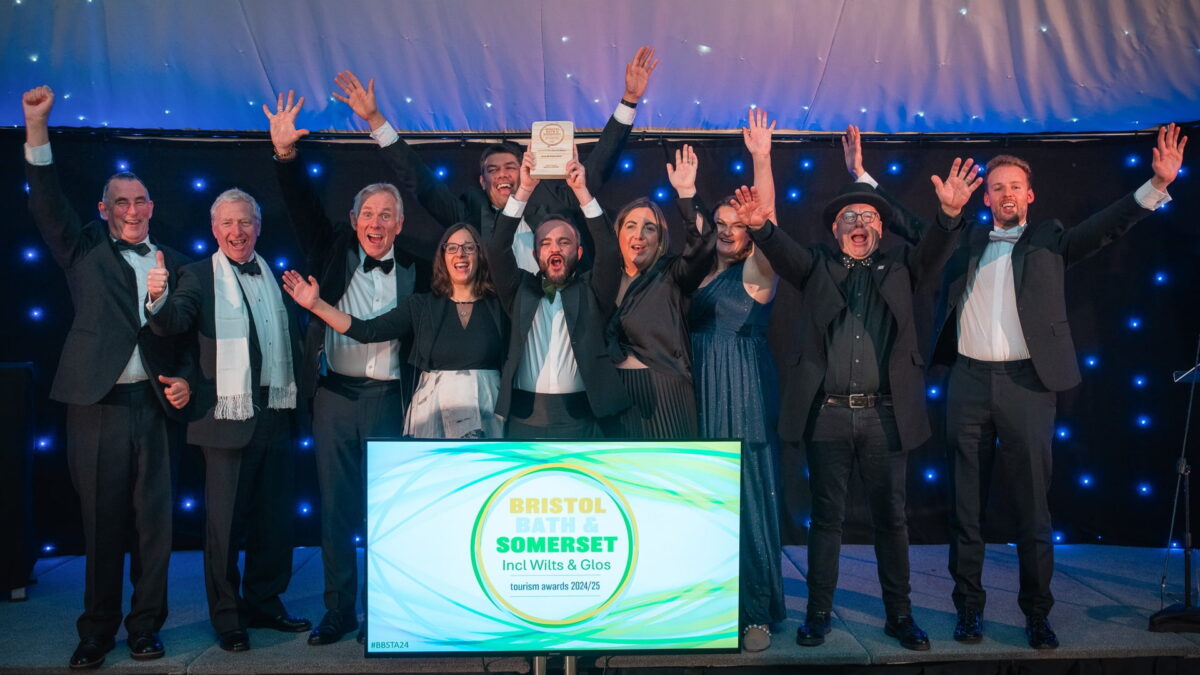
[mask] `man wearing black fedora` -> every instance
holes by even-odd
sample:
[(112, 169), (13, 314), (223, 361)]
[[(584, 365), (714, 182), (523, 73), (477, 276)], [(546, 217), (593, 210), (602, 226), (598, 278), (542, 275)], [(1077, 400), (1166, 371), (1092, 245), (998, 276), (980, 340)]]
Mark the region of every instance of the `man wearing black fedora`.
[(797, 632), (797, 642), (804, 646), (821, 645), (830, 629), (848, 482), (852, 467), (857, 462), (864, 480), (873, 522), (878, 571), (887, 618), (884, 630), (907, 649), (929, 650), (929, 639), (911, 617), (907, 522), (905, 511), (907, 451), (921, 445), (931, 434), (925, 408), (924, 373), (913, 315), (913, 292), (936, 284), (962, 229), (961, 210), (981, 182), (971, 160), (955, 160), (947, 178), (931, 177), (941, 208), (935, 221), (915, 247), (899, 243), (886, 250), (882, 247), (884, 226), (896, 218), (892, 207), (872, 186), (861, 182), (848, 185), (824, 208), (823, 223), (829, 222), (838, 250), (823, 245), (803, 247), (774, 225), (770, 206), (759, 202), (756, 189), (741, 188), (736, 195), (739, 215), (778, 274), (804, 294), (797, 339), (799, 358), (784, 364), (780, 435), (786, 441), (803, 441), (807, 448), (813, 505), (808, 552), (808, 602), (806, 619)]

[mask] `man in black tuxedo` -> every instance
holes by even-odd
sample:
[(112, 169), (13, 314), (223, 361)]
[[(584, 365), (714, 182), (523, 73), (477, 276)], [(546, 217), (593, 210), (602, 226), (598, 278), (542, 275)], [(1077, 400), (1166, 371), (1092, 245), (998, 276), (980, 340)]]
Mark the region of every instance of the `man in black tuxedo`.
[(506, 438), (583, 438), (600, 436), (599, 420), (625, 410), (631, 403), (606, 348), (604, 327), (612, 312), (621, 274), (619, 252), (609, 220), (587, 188), (585, 167), (576, 158), (567, 163), (567, 183), (580, 203), (597, 248), (595, 268), (581, 272), (577, 269), (583, 250), (576, 227), (562, 216), (548, 216), (535, 229), (537, 276), (520, 268), (511, 243), (527, 203), (540, 182), (529, 175), (534, 159), (533, 153), (526, 153), (522, 161), (520, 183), (497, 218), (495, 234), (488, 244), (494, 284), (513, 325), (495, 413), (506, 418)]
[(165, 653), (158, 633), (167, 615), (167, 572), (172, 543), (171, 422), (188, 403), (192, 392), (185, 378), (176, 376), (187, 368), (187, 350), (144, 329), (146, 317), (141, 308), (147, 274), (156, 264), (175, 271), (188, 259), (150, 239), (148, 229), (154, 206), (143, 183), (131, 173), (116, 174), (107, 181), (98, 208), (102, 220), (83, 224), (62, 190), (49, 144), (48, 121), (55, 97), (48, 85), (25, 92), (22, 101), (26, 125), (26, 164), (32, 216), (54, 258), (66, 275), (75, 312), (51, 390), (51, 398), (67, 404), (68, 467), (80, 498), (86, 551), (85, 608), (76, 625), (81, 641), (69, 661), (72, 669), (100, 667), (121, 624), (125, 537), (132, 539), (131, 572), (134, 591), (125, 625), (132, 657), (139, 660), (159, 658)]
[[(220, 248), (211, 258), (183, 266), (165, 303), (152, 309), (149, 324), (157, 335), (194, 334), (199, 351), (194, 396), (197, 414), (188, 426), (188, 442), (201, 448), (206, 466), (205, 492), (206, 514), (205, 581), (211, 621), (219, 636), (219, 646), (228, 651), (245, 651), (251, 647), (247, 627), (269, 628), (286, 632), (303, 632), (312, 627), (308, 620), (288, 616), (280, 597), (287, 587), (292, 573), (291, 508), (293, 466), (291, 442), (295, 421), (300, 344), (295, 305), (283, 295), (267, 263), (254, 249), (261, 227), (261, 212), (253, 197), (235, 188), (218, 195), (210, 211), (213, 234)], [(166, 285), (167, 275), (158, 270), (148, 278), (149, 299), (156, 300)], [(244, 580), (238, 570), (238, 549), (243, 540), (246, 552)]]
[(924, 375), (913, 314), (913, 292), (935, 282), (961, 231), (961, 209), (980, 182), (968, 161), (955, 160), (947, 180), (932, 177), (941, 206), (936, 222), (916, 247), (898, 246), (887, 251), (879, 250), (884, 226), (894, 218), (892, 207), (873, 187), (859, 181), (848, 186), (826, 206), (822, 219), (830, 224), (841, 251), (835, 252), (824, 246), (802, 247), (773, 225), (769, 206), (758, 204), (757, 190), (738, 190), (738, 214), (779, 275), (804, 293), (799, 337), (800, 359), (785, 367), (780, 434), (787, 441), (803, 440), (808, 452), (813, 510), (809, 540), (808, 607), (796, 641), (805, 647), (822, 644), (830, 628), (849, 475), (854, 464), (859, 464), (873, 518), (878, 569), (887, 618), (884, 631), (909, 649), (927, 650), (930, 642), (911, 614), (905, 489), (907, 477), (907, 453), (931, 436), (924, 401)]
[[(355, 532), (363, 533), (363, 442), (367, 439), (402, 435), (406, 404), (405, 353), (399, 340), (364, 344), (342, 335), (314, 316), (308, 325), (302, 367), (309, 375), (302, 396), (313, 401), (313, 430), (321, 499), (321, 534), (326, 614), (307, 639), (311, 646), (330, 644), (357, 627), (356, 598), (358, 589)], [(416, 259), (396, 244), (404, 222), (403, 201), (394, 185), (383, 183), (368, 185), (356, 195), (348, 224), (332, 224), (297, 160), (296, 142), (309, 132), (295, 127), (295, 119), (303, 104), (290, 90), (286, 100), (280, 93), (274, 114), (266, 105), (280, 189), (309, 266), (319, 278), (323, 300), (354, 316), (367, 319), (390, 311), (413, 292), (418, 266)], [(359, 642), (365, 640), (365, 630), (359, 631)]]
[[(509, 142), (493, 144), (484, 149), (480, 161), (479, 186), (456, 196), (399, 136), (379, 111), (376, 104), (373, 78), (365, 89), (353, 73), (345, 70), (334, 79), (343, 93), (333, 93), (334, 97), (351, 106), (355, 113), (368, 124), (373, 138), (379, 143), (384, 159), (396, 173), (400, 182), (410, 187), (420, 204), (445, 228), (459, 222), (467, 222), (476, 227), (487, 243), (494, 235), (499, 212), (520, 186), (521, 147)], [(590, 194), (598, 193), (615, 169), (633, 124), (635, 109), (645, 92), (651, 74), (658, 64), (652, 48), (643, 45), (625, 68), (625, 93), (584, 162)], [(551, 214), (566, 217), (583, 236), (585, 255), (590, 260), (588, 232), (580, 229), (586, 219), (579, 211), (583, 204), (575, 203), (570, 190), (560, 181), (548, 181), (532, 193), (513, 239), (514, 254), (521, 268), (536, 275), (532, 226)]]
[(1101, 249), (1169, 199), (1164, 191), (1180, 168), (1186, 139), (1173, 124), (1160, 129), (1153, 162), (1154, 176), (1142, 187), (1072, 228), (1056, 220), (1028, 226), (1027, 211), (1034, 199), (1029, 164), (1018, 158), (1001, 154), (988, 163), (984, 202), (991, 210), (995, 227), (972, 227), (948, 264), (936, 331), (935, 362), (952, 364), (947, 387), (947, 437), (953, 469), (952, 527), (949, 568), (955, 582), (953, 597), (958, 616), (954, 639), (969, 643), (980, 642), (985, 594), (981, 580), (985, 548), (979, 525), (993, 469), (999, 471), (1004, 489), (1012, 494), (1018, 518), (1020, 583), (1018, 604), (1027, 617), (1026, 632), (1031, 648), (1056, 648), (1059, 642), (1046, 617), (1054, 603), (1049, 584), (1053, 573), (1052, 528), (1047, 499), (1051, 475), (1051, 451), (1057, 392), (1075, 387), (1081, 380), (1065, 306), (1064, 269)]

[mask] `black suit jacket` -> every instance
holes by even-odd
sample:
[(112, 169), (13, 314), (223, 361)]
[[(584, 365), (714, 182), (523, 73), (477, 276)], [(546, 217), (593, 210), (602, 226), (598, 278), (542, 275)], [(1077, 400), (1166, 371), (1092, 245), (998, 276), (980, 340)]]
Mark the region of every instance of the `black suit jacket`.
[[(211, 257), (183, 266), (163, 306), (147, 320), (155, 334), (167, 336), (194, 333), (198, 347), (198, 371), (193, 381), (191, 403), (194, 413), (188, 425), (187, 439), (192, 445), (222, 448), (241, 448), (250, 442), (258, 418), (257, 414), (246, 420), (219, 420), (213, 417), (217, 400), (216, 384), (215, 289)], [(251, 384), (255, 411), (267, 407), (261, 389), (262, 355), (252, 314), (249, 318), (249, 354), (251, 365)], [(296, 306), (289, 296), (281, 290), (289, 321), (288, 329), (292, 352), (293, 374), (297, 379), (298, 390), (301, 352)], [(271, 275), (269, 265), (262, 273)]]
[[(342, 298), (356, 270), (362, 263), (356, 231), (346, 222), (334, 223), (329, 219), (319, 198), (304, 175), (302, 165), (298, 160), (275, 163), (280, 189), (309, 269), (318, 280), (322, 299), (336, 307)], [(315, 315), (309, 319), (305, 333), (301, 377), (298, 381), (299, 391), (304, 398), (311, 398), (315, 392), (321, 355), (323, 351), (327, 324)], [(393, 271), (396, 283), (398, 304), (413, 293), (418, 277), (429, 278), (429, 264), (404, 248), (401, 233), (393, 247), (396, 265)], [(400, 351), (407, 352), (405, 344)]]
[[(493, 207), (486, 193), (476, 184), (460, 195), (455, 195), (442, 180), (438, 179), (412, 148), (402, 139), (381, 149), (385, 161), (416, 196), (421, 205), (445, 228), (459, 222), (468, 222), (478, 229), (485, 241), (492, 240), (500, 212)], [(593, 250), (579, 205), (564, 181), (542, 180), (531, 195), (523, 215), (532, 228), (546, 215), (557, 214), (572, 218), (584, 241), (585, 257), (590, 259)], [(597, 194), (614, 171), (632, 127), (610, 117), (595, 145), (583, 161), (589, 192)]]
[[(802, 441), (811, 410), (822, 391), (827, 368), (826, 337), (832, 323), (848, 305), (838, 281), (845, 276), (839, 253), (825, 246), (803, 247), (769, 222), (762, 229), (752, 232), (752, 237), (780, 276), (804, 293), (800, 322), (800, 331), (783, 363), (780, 435), (786, 441)], [(940, 213), (936, 225), (928, 229), (916, 247), (901, 245), (875, 254), (871, 270), (872, 279), (895, 321), (896, 330), (889, 357), (888, 372), (896, 419), (902, 446), (907, 449), (915, 448), (927, 440), (931, 434), (925, 403), (924, 362), (920, 353), (913, 311), (913, 293), (930, 284), (936, 285), (939, 274), (950, 255), (963, 228), (961, 217), (952, 220)]]
[[(566, 323), (572, 347), (593, 415), (600, 419), (617, 413), (632, 405), (606, 348), (605, 327), (615, 308), (614, 303), (620, 281), (620, 255), (614, 233), (606, 215), (587, 219), (587, 224), (597, 245), (595, 268), (583, 272), (577, 271), (561, 292)], [(511, 246), (520, 219), (499, 213), (495, 235), (488, 244), (493, 279), (502, 304), (509, 316), (512, 329), (496, 407), (496, 415), (507, 416), (517, 370), (523, 358), (534, 316), (544, 295), (540, 275), (533, 275), (518, 267)]]
[[(1131, 193), (1073, 227), (1065, 227), (1059, 219), (1028, 226), (1015, 245), (1011, 255), (1019, 319), (1035, 371), (1044, 386), (1051, 391), (1061, 391), (1079, 385), (1081, 377), (1068, 321), (1064, 289), (1066, 268), (1094, 253), (1128, 231), (1134, 224), (1152, 212), (1140, 206)], [(989, 241), (988, 234), (993, 226), (973, 223), (948, 263), (935, 325), (937, 336), (934, 353), (934, 363), (951, 363), (958, 355), (958, 317), (967, 283), (974, 275), (980, 258)]]
[[(98, 402), (110, 391), (127, 364), (135, 346), (139, 347), (142, 363), (166, 412), (177, 419), (181, 413), (166, 401), (157, 375), (190, 377), (193, 364), (185, 342), (156, 336), (139, 320), (145, 298), (139, 298), (135, 272), (115, 248), (105, 221), (92, 221), (84, 225), (63, 192), (55, 165), (37, 166), (26, 163), (26, 171), (30, 189), (30, 208), (36, 225), (58, 265), (64, 270), (75, 311), (71, 327), (64, 344), (50, 394), (52, 399), (70, 404), (89, 405)], [(176, 251), (154, 242), (164, 254), (165, 264), (173, 276), (189, 259)]]

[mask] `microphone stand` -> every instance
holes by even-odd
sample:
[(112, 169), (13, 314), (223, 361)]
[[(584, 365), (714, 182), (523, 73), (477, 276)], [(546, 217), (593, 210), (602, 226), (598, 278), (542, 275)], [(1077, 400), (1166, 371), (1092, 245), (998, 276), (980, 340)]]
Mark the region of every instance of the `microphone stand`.
[(1155, 632), (1181, 632), (1200, 633), (1200, 609), (1193, 605), (1192, 590), (1192, 535), (1190, 521), (1190, 467), (1187, 461), (1186, 454), (1191, 418), (1197, 383), (1200, 379), (1200, 339), (1198, 339), (1196, 355), (1192, 369), (1172, 374), (1174, 382), (1190, 382), (1190, 391), (1181, 451), (1176, 465), (1177, 477), (1176, 489), (1160, 586), (1160, 594), (1164, 592), (1167, 578), (1166, 572), (1171, 540), (1179, 505), (1180, 487), (1182, 483), (1184, 523), (1184, 602), (1171, 605), (1152, 615), (1149, 620), (1149, 630)]

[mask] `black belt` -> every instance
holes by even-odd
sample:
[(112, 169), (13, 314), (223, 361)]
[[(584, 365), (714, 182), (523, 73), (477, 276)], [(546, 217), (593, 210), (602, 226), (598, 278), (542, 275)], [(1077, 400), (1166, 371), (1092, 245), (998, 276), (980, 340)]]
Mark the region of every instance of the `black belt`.
[(878, 406), (892, 406), (892, 396), (887, 394), (853, 394), (849, 395), (826, 395), (823, 401), (823, 405), (856, 409), (871, 408)]

